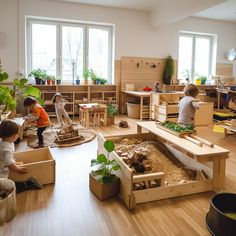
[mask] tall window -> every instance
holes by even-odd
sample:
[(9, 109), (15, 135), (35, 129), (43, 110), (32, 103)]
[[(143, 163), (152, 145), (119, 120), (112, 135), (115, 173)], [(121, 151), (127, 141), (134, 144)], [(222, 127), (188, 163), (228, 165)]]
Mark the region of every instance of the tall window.
[(28, 19), (27, 24), (27, 73), (35, 69), (45, 69), (49, 75), (57, 76), (62, 78), (62, 82), (69, 84), (73, 83), (77, 76), (83, 77), (83, 71), (86, 69), (91, 69), (99, 76), (106, 79), (110, 82), (112, 82), (112, 61), (113, 55), (112, 48), (112, 34), (113, 28), (110, 26), (104, 26), (85, 24), (80, 24), (52, 21), (47, 21)]
[(189, 78), (190, 82), (193, 82), (196, 77), (200, 76), (204, 76), (208, 78), (212, 74), (213, 62), (213, 36), (201, 35), (195, 34), (181, 33), (179, 37), (179, 48), (178, 71), (178, 78), (182, 80), (182, 82), (186, 82), (186, 78)]

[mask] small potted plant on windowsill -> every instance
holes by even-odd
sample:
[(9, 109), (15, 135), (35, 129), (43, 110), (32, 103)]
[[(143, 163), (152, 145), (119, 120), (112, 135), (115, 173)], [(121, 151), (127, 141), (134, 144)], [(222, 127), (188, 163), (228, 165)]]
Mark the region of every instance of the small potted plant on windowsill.
[(103, 85), (107, 83), (107, 80), (103, 78), (100, 79), (100, 84), (104, 84)]
[(118, 113), (118, 106), (117, 104), (109, 103), (107, 106), (107, 125), (111, 125), (115, 123), (115, 115), (119, 114)]
[(109, 157), (109, 153), (111, 153), (115, 148), (114, 143), (108, 140), (104, 142), (104, 147), (107, 152), (107, 156), (104, 154), (99, 154), (96, 159), (92, 159), (91, 161), (91, 165), (92, 167), (96, 166), (97, 168), (96, 170), (92, 170), (89, 177), (89, 187), (92, 192), (101, 200), (104, 200), (114, 196), (118, 194), (120, 189), (120, 183), (119, 179), (114, 173), (114, 171), (116, 171), (120, 169), (120, 167), (115, 160), (110, 160)]
[(37, 69), (38, 70), (34, 70), (30, 72), (28, 76), (32, 77), (32, 75), (35, 79), (36, 86), (37, 85), (45, 84), (45, 82), (47, 78), (48, 77), (46, 72), (45, 70)]
[(88, 79), (90, 75), (90, 71), (87, 69), (86, 68), (83, 72), (84, 84), (88, 85), (86, 84), (88, 84)]
[(56, 77), (56, 84), (59, 85), (61, 84), (61, 78), (60, 77)]
[(76, 85), (80, 85), (80, 76), (78, 74), (76, 77), (76, 82), (75, 80), (76, 84)]

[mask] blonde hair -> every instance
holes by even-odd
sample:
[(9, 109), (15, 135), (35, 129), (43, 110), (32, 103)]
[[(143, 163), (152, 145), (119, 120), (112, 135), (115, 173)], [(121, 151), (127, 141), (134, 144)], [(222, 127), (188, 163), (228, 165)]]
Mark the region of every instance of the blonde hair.
[(184, 90), (184, 94), (187, 96), (196, 97), (198, 95), (199, 91), (198, 87), (197, 86), (193, 84), (188, 84), (190, 85), (185, 86)]

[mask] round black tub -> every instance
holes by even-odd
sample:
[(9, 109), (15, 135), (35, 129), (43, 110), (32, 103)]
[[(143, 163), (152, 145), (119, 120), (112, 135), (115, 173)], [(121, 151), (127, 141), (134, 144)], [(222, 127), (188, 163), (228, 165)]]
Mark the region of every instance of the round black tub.
[(206, 222), (208, 229), (211, 233), (212, 235), (219, 236), (235, 236), (236, 234), (236, 217), (235, 219), (236, 213), (236, 194), (230, 193), (221, 193), (214, 195), (211, 201), (210, 208), (210, 209), (206, 216)]

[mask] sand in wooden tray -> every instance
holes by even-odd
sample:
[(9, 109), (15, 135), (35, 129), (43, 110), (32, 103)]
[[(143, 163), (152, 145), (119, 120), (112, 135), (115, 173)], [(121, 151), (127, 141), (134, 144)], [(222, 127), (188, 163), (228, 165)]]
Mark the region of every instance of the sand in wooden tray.
[(147, 150), (147, 154), (148, 160), (151, 160), (152, 164), (151, 163), (152, 169), (151, 173), (160, 172), (164, 172), (165, 178), (164, 185), (167, 186), (174, 185), (180, 183), (185, 183), (193, 181), (195, 178), (190, 172), (185, 170), (183, 165), (179, 162), (176, 159), (167, 149), (164, 144), (154, 141), (144, 141), (139, 138), (126, 138), (115, 142), (116, 151), (120, 152), (127, 153), (127, 157), (136, 151), (143, 151)]

